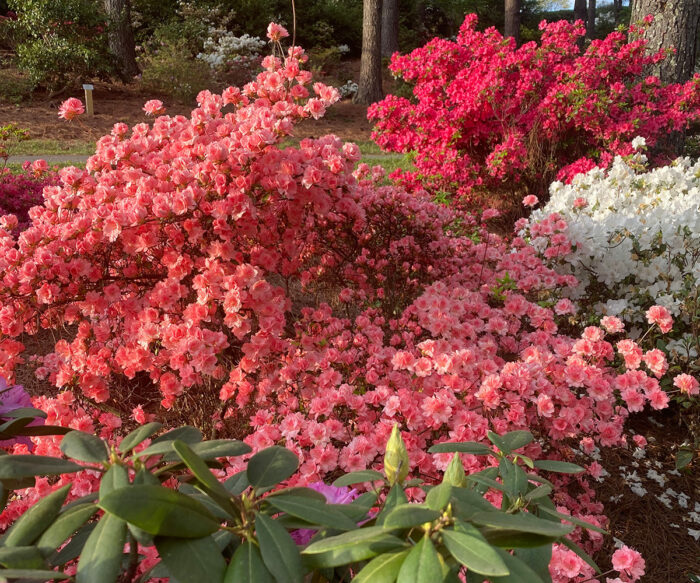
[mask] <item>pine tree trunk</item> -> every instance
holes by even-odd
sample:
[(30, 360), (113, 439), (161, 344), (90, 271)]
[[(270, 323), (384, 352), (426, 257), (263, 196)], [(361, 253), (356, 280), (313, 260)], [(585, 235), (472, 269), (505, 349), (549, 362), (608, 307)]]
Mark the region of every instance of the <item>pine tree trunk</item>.
[(505, 0), (505, 11), (504, 34), (505, 37), (510, 37), (514, 38), (516, 45), (520, 45), (520, 16), (521, 0)]
[(108, 41), (110, 50), (116, 58), (117, 69), (120, 76), (125, 82), (130, 80), (140, 72), (136, 62), (135, 45), (130, 16), (130, 0), (103, 0), (104, 7), (108, 17)]
[(614, 22), (616, 26), (620, 24), (620, 15), (622, 7), (622, 0), (613, 0), (613, 8)]
[[(586, 2), (586, 0), (575, 0), (574, 5), (574, 21), (581, 21), (586, 25), (588, 18), (588, 12)], [(580, 50), (583, 51), (585, 44), (585, 38), (582, 37), (578, 39), (577, 44)]]
[(399, 28), (399, 19), (398, 0), (382, 0), (381, 35), (381, 53), (383, 57), (389, 57), (399, 50), (398, 38)]
[(363, 0), (363, 36), (359, 88), (354, 100), (357, 103), (368, 105), (383, 99), (381, 68), (381, 24), (382, 0)]
[(587, 16), (586, 37), (591, 40), (595, 38), (595, 34), (596, 28), (595, 24), (596, 16), (596, 0), (588, 0), (588, 12)]
[(650, 14), (654, 16), (654, 20), (644, 34), (648, 44), (648, 50), (655, 52), (661, 49), (676, 48), (675, 54), (670, 55), (663, 61), (652, 67), (648, 72), (657, 76), (664, 82), (683, 82), (689, 80), (693, 73), (698, 49), (697, 45), (698, 29), (700, 25), (700, 2), (696, 0), (634, 0), (632, 7), (631, 24), (641, 22), (644, 17)]

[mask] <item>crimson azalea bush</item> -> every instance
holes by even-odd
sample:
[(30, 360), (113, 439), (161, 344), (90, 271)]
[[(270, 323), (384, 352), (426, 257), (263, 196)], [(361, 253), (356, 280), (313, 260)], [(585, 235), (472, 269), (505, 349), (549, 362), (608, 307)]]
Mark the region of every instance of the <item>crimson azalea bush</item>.
[(44, 187), (58, 184), (58, 176), (56, 172), (49, 170), (45, 161), (41, 160), (24, 167), (22, 172), (13, 172), (7, 168), (0, 170), (0, 215), (13, 214), (17, 219), (16, 231), (21, 231), (30, 224), (29, 211), (32, 207), (43, 203), (42, 194)]
[[(533, 457), (568, 458), (577, 441), (588, 454), (598, 445), (625, 446), (623, 424), (630, 411), (666, 407), (668, 400), (656, 377), (627, 355), (635, 343), (600, 327), (588, 327), (580, 338), (559, 329), (572, 306), (558, 295), (577, 281), (547, 267), (534, 248), (519, 237), (510, 243), (490, 233), (467, 212), (435, 204), (427, 192), (379, 185), (381, 170), (358, 166), (359, 149), (332, 136), (302, 141), (297, 149), (278, 147), (300, 119), (320, 116), (338, 97), (337, 90), (311, 82), (302, 50), (294, 46), (285, 56), (265, 58), (265, 71), (243, 89), (229, 88), (220, 95), (202, 91), (190, 118), (161, 116), (151, 125), (118, 125), (99, 142), (85, 169), (62, 168), (60, 185), (44, 190), (45, 204), (30, 211), (32, 226), (14, 238), (14, 217), (0, 217), (0, 372), (10, 379), (25, 350), (19, 337), (70, 324), (75, 336), (58, 342), (36, 371), (62, 391), (57, 397), (37, 397), (34, 404), (47, 412), (47, 422), (95, 433), (118, 442), (122, 418), (89, 405), (103, 403), (119, 408), (125, 400), (121, 382), (139, 387), (130, 398), (143, 399), (131, 414), (141, 424), (153, 413), (143, 390), (144, 379), (157, 387), (163, 407), (171, 408), (190, 396), (204, 407), (209, 396), (220, 397), (209, 412), (221, 436), (243, 437), (255, 452), (277, 443), (294, 451), (302, 462), (291, 486), (377, 465), (394, 423), (404, 431), (412, 472), (435, 480), (450, 460), (448, 455), (428, 456), (427, 448), (442, 441), (484, 441), (489, 431), (531, 430), (538, 438), (523, 451)], [(0, 520), (6, 526), (43, 492), (69, 482), (76, 496), (97, 490), (98, 479), (89, 470), (55, 483), (40, 480), (9, 505)], [(578, 488), (575, 498), (563, 490), (554, 497), (559, 508), (601, 526), (603, 509), (583, 476), (556, 480), (558, 487), (573, 479)], [(556, 545), (550, 567), (556, 583), (594, 574), (589, 566), (565, 546)], [(571, 252), (562, 218), (554, 214), (543, 222), (542, 234), (550, 238), (549, 258)], [(33, 438), (37, 455), (61, 456), (58, 437)], [(485, 468), (492, 462), (464, 453), (461, 460), (469, 474)], [(591, 550), (601, 544), (600, 536), (576, 531), (571, 538)], [(242, 470), (243, 459), (229, 459), (220, 478)], [(271, 24), (269, 36), (277, 42), (286, 31)], [(587, 467), (594, 476), (602, 469), (595, 461)], [(493, 491), (488, 498), (498, 504), (500, 494)]]
[(530, 42), (518, 47), (494, 29), (476, 31), (476, 15), (467, 16), (455, 41), (438, 38), (406, 55), (394, 55), (389, 69), (414, 87), (411, 99), (391, 95), (370, 107), (368, 117), (376, 123), (373, 137), (385, 151), (414, 152), (416, 171), (396, 171), (395, 176), (408, 186), (469, 196), (475, 187), (503, 191), (524, 190), (546, 197), (548, 186), (555, 176), (562, 181), (597, 165), (608, 166), (614, 156), (632, 154), (631, 139), (640, 135), (656, 152), (656, 163), (669, 162), (669, 143), (664, 138), (671, 132), (684, 130), (690, 122), (700, 119), (700, 74), (687, 83), (663, 85), (658, 78), (642, 74), (645, 66), (665, 58), (663, 53), (647, 54), (645, 39), (630, 40), (623, 32), (613, 32), (604, 39), (592, 41), (583, 54), (576, 42), (586, 33), (583, 24), (563, 21), (541, 24), (541, 43)]

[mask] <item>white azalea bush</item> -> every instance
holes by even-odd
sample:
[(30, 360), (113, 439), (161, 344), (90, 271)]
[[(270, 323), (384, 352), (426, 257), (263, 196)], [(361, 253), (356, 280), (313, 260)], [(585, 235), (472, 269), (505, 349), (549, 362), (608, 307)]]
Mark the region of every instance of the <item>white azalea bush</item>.
[(223, 28), (209, 27), (209, 37), (204, 42), (202, 52), (198, 53), (197, 58), (207, 63), (215, 77), (231, 82), (245, 83), (251, 80), (254, 75), (260, 69), (261, 53), (265, 48), (267, 43), (259, 37), (246, 34), (239, 36)]
[[(676, 320), (672, 332), (656, 343), (682, 370), (697, 371), (700, 324), (700, 301), (698, 297), (698, 282), (700, 278), (700, 161), (682, 157), (670, 165), (647, 171), (645, 156), (639, 152), (624, 159), (618, 157), (609, 169), (597, 168), (575, 177), (571, 184), (553, 183), (550, 189), (551, 198), (543, 208), (534, 211), (522, 232), (546, 255), (557, 259), (559, 271), (572, 274), (580, 281), (571, 294), (571, 300), (586, 298), (579, 306), (581, 318), (595, 321), (602, 316), (617, 316), (626, 322), (633, 337), (641, 335), (647, 328), (646, 310), (655, 304), (666, 307)], [(554, 212), (567, 223), (560, 235), (572, 243), (573, 253), (564, 256), (546, 251), (560, 242), (543, 225), (552, 224), (551, 216)], [(638, 137), (633, 145), (640, 149), (644, 147), (644, 140)]]

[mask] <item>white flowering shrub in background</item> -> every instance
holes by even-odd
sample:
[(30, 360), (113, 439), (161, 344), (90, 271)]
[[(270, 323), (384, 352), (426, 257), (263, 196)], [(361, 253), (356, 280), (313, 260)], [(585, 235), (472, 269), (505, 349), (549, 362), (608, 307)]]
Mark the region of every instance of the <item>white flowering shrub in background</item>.
[(209, 36), (204, 42), (202, 51), (196, 57), (208, 64), (217, 80), (229, 82), (235, 84), (244, 84), (251, 80), (258, 71), (262, 57), (261, 52), (265, 49), (267, 42), (260, 38), (246, 34), (239, 36), (225, 29), (210, 27), (208, 32)]
[(357, 92), (359, 88), (358, 84), (352, 80), (348, 80), (344, 85), (338, 87), (339, 92), (342, 99), (353, 98)]
[[(574, 252), (561, 261), (557, 269), (575, 275), (579, 281), (571, 299), (587, 298), (580, 306), (581, 317), (593, 321), (604, 315), (618, 316), (628, 324), (633, 336), (646, 328), (645, 311), (654, 304), (663, 305), (674, 315), (674, 330), (658, 344), (678, 367), (694, 372), (698, 370), (700, 319), (700, 299), (697, 294), (700, 277), (700, 161), (681, 157), (671, 165), (646, 171), (644, 154), (638, 153), (626, 159), (617, 158), (608, 170), (598, 168), (577, 176), (569, 186), (556, 181), (550, 188), (551, 198), (544, 208), (534, 211), (523, 233), (538, 245), (551, 245), (551, 240), (534, 225), (554, 213), (558, 213), (568, 224), (564, 233), (573, 244)], [(638, 137), (634, 143), (637, 148), (644, 148), (644, 140)]]

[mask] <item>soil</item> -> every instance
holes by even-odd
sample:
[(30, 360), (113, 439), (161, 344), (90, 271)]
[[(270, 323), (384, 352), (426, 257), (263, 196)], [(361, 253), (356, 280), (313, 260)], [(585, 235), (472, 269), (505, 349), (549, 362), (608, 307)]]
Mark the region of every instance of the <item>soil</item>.
[[(110, 131), (115, 123), (122, 122), (133, 125), (151, 120), (142, 110), (144, 102), (157, 96), (143, 95), (136, 85), (127, 85), (95, 83), (93, 94), (95, 115), (91, 117), (84, 115), (70, 122), (58, 118), (58, 109), (62, 101), (71, 96), (79, 97), (84, 102), (84, 95), (66, 95), (51, 99), (46, 94), (38, 94), (31, 100), (18, 105), (0, 102), (0, 125), (11, 123), (28, 130), (32, 139), (49, 139), (95, 141)], [(371, 127), (366, 118), (366, 108), (347, 100), (335, 104), (322, 119), (305, 121), (298, 126), (295, 135), (300, 138), (315, 137), (331, 133), (349, 141), (369, 141)], [(169, 115), (189, 115), (196, 104), (183, 105), (162, 99)]]

